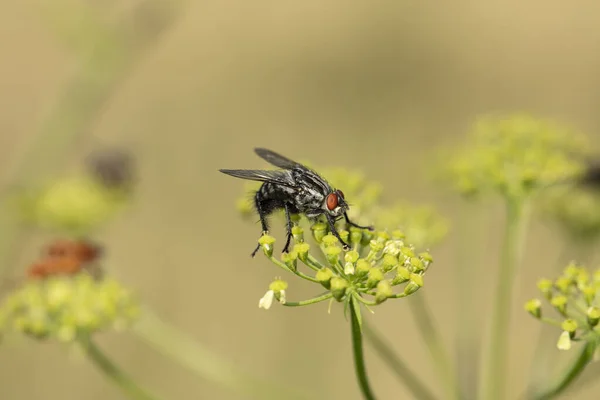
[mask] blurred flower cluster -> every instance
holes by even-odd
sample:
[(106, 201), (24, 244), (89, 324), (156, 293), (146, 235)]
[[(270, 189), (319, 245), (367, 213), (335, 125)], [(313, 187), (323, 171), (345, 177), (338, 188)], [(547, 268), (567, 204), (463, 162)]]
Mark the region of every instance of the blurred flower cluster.
[(133, 162), (126, 152), (111, 149), (98, 152), (89, 157), (86, 170), (82, 173), (72, 176), (55, 179), (40, 187), (29, 188), (19, 193), (17, 199), (23, 219), (38, 228), (79, 236), (84, 235), (100, 227), (109, 221), (124, 207), (130, 202), (132, 193), (131, 189), (134, 182)]
[(449, 230), (449, 221), (445, 218), (433, 207), (429, 205), (416, 205), (403, 201), (397, 203), (390, 207), (381, 207), (371, 214), (374, 216), (375, 225), (381, 229), (390, 230), (397, 229), (401, 229), (411, 241), (416, 248), (427, 248), (436, 245), (445, 238)]
[(551, 122), (525, 115), (518, 114), (506, 117), (489, 116), (482, 118), (475, 124), (468, 143), (451, 156), (449, 161), (444, 159), (444, 178), (450, 180), (457, 191), (466, 196), (471, 196), (487, 192), (496, 192), (511, 198), (522, 197), (537, 189), (544, 188), (557, 183), (580, 177), (585, 170), (584, 156), (589, 155), (590, 147), (585, 136)]
[(558, 327), (562, 331), (557, 342), (557, 347), (562, 350), (570, 350), (573, 341), (600, 342), (600, 330), (598, 330), (598, 324), (600, 320), (600, 269), (592, 272), (582, 266), (572, 263), (566, 267), (561, 275), (554, 280), (544, 279), (540, 280), (537, 285), (539, 290), (544, 298), (560, 318), (556, 319), (547, 317), (542, 311), (542, 301), (536, 298), (529, 301), (525, 304), (525, 310), (541, 321)]
[(23, 333), (38, 338), (56, 339), (65, 342), (70, 342), (103, 330), (124, 328), (134, 321), (139, 311), (137, 302), (128, 289), (113, 279), (107, 278), (98, 281), (87, 273), (83, 272), (74, 276), (54, 276), (41, 280), (30, 280), (9, 294), (0, 307), (0, 330), (6, 333), (13, 332)]
[(548, 191), (543, 197), (540, 202), (540, 210), (545, 218), (556, 223), (559, 228), (575, 241), (582, 242), (591, 242), (600, 238), (600, 191), (596, 188), (588, 186), (561, 186)]
[(24, 333), (39, 338), (53, 338), (67, 342), (83, 338), (99, 331), (124, 327), (133, 322), (138, 312), (138, 305), (130, 291), (115, 280), (105, 275), (98, 262), (103, 250), (84, 237), (88, 237), (113, 217), (130, 199), (133, 173), (131, 160), (126, 154), (109, 151), (90, 158), (85, 172), (74, 177), (57, 178), (43, 187), (20, 192), (18, 200), (24, 221), (37, 228), (48, 230), (65, 238), (53, 240), (42, 253), (40, 258), (29, 267), (25, 277), (4, 297), (0, 307), (0, 331)]

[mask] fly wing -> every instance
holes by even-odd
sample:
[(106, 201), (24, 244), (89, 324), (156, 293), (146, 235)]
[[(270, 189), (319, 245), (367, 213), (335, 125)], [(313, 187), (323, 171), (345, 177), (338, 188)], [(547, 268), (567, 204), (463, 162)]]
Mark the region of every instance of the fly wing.
[(295, 182), (291, 178), (288, 173), (282, 171), (260, 170), (255, 170), (237, 169), (233, 170), (229, 169), (220, 169), (219, 171), (231, 176), (243, 179), (250, 180), (273, 183), (289, 187), (296, 187)]
[(302, 165), (279, 154), (267, 149), (263, 148), (255, 148), (255, 153), (260, 157), (271, 164), (280, 168), (286, 169), (290, 169), (297, 168), (306, 169), (306, 167)]

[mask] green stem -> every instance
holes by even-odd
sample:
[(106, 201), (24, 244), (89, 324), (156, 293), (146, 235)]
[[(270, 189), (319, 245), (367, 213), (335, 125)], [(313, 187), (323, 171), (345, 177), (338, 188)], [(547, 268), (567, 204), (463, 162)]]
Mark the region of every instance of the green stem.
[(562, 376), (556, 384), (541, 393), (534, 396), (534, 400), (546, 400), (554, 398), (565, 391), (569, 386), (572, 383), (578, 378), (593, 358), (596, 347), (596, 342), (592, 341), (586, 343), (579, 356), (575, 359), (570, 367), (566, 369)]
[(362, 336), (362, 324), (360, 312), (360, 307), (357, 300), (356, 301), (353, 295), (350, 301), (351, 321), (351, 327), (355, 368), (356, 376), (362, 393), (365, 400), (375, 400), (375, 397), (369, 384), (364, 358)]
[(287, 385), (280, 385), (270, 382), (265, 382), (242, 372), (233, 364), (229, 363), (177, 329), (171, 326), (153, 313), (148, 309), (144, 309), (142, 317), (135, 326), (134, 333), (144, 342), (159, 352), (177, 362), (208, 381), (212, 381), (237, 393), (248, 399), (279, 399), (308, 400), (316, 397), (296, 392)]
[(295, 307), (308, 305), (318, 303), (332, 298), (333, 296), (330, 292), (326, 292), (326, 293), (320, 296), (310, 299), (297, 302), (287, 302), (283, 304), (284, 306), (291, 307)]
[(363, 323), (363, 326), (365, 338), (369, 341), (379, 356), (395, 374), (397, 378), (401, 381), (412, 394), (412, 398), (422, 400), (435, 400), (435, 397), (418, 377), (410, 369), (407, 363), (398, 356), (378, 332), (367, 323)]
[(126, 393), (131, 399), (142, 400), (156, 400), (158, 398), (138, 386), (115, 365), (95, 344), (90, 338), (85, 339), (81, 339), (80, 344), (86, 353), (99, 369)]
[(490, 340), (488, 344), (488, 367), (486, 373), (486, 377), (483, 388), (484, 394), (482, 398), (489, 400), (506, 400), (508, 355), (510, 334), (510, 326), (512, 291), (521, 256), (525, 229), (527, 220), (526, 205), (524, 199), (507, 199), (506, 208), (507, 212), (502, 254), (502, 260), (497, 281), (497, 288), (492, 320)]
[(409, 301), (409, 305), (414, 319), (431, 356), (431, 361), (438, 375), (438, 377), (444, 384), (448, 399), (461, 399), (460, 392), (455, 371), (454, 371), (442, 339), (439, 334), (439, 330), (434, 323), (434, 319), (422, 293), (416, 293)]
[(483, 246), (478, 231), (482, 225), (482, 206), (460, 199), (457, 209), (459, 210), (456, 237), (458, 241), (455, 265), (455, 278), (454, 283), (455, 287), (457, 307), (457, 331), (455, 343), (455, 353), (457, 377), (464, 400), (470, 400), (476, 397), (478, 389), (478, 382), (480, 374), (479, 358), (481, 350), (481, 328), (478, 323), (477, 317), (480, 313), (478, 302), (473, 301), (477, 288), (469, 283), (478, 281), (478, 271), (475, 267), (481, 260), (481, 250)]

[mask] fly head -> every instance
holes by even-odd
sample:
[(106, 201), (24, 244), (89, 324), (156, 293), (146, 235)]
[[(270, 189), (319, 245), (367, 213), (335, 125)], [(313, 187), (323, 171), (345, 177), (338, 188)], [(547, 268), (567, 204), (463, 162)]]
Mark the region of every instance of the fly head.
[(335, 190), (326, 196), (323, 207), (328, 214), (336, 218), (341, 216), (349, 210), (349, 205), (345, 200), (343, 192), (340, 190)]

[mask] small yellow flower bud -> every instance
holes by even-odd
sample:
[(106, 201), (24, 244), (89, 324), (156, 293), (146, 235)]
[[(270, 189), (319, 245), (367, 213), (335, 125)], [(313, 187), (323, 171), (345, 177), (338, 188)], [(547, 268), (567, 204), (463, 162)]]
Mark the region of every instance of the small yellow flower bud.
[(537, 299), (532, 299), (525, 304), (525, 310), (531, 314), (533, 316), (538, 319), (541, 317), (541, 302)]
[(342, 249), (338, 247), (332, 247), (326, 247), (324, 252), (328, 262), (330, 265), (335, 266), (339, 261), (339, 256), (342, 251)]
[(297, 262), (298, 254), (293, 250), (289, 253), (282, 253), (281, 255), (281, 259), (284, 264), (289, 268), (294, 271), (297, 269)]
[(298, 258), (304, 262), (306, 262), (310, 248), (310, 245), (307, 243), (300, 243), (295, 245), (294, 246), (293, 251), (297, 253), (298, 254)]
[(340, 301), (344, 298), (346, 291), (349, 286), (348, 282), (344, 279), (339, 277), (333, 277), (331, 280), (331, 289), (330, 289), (333, 296), (336, 300)]
[(339, 243), (339, 239), (338, 241), (337, 237), (330, 233), (329, 233), (323, 237), (322, 240), (323, 245), (327, 247), (336, 245)]
[(345, 254), (344, 258), (346, 262), (355, 263), (356, 263), (359, 258), (360, 254), (356, 251), (352, 250)]
[(386, 273), (390, 271), (395, 267), (398, 265), (398, 261), (397, 257), (394, 256), (389, 254), (385, 254), (382, 261), (382, 269), (384, 273)]
[(598, 323), (600, 320), (600, 308), (594, 306), (587, 308), (587, 319), (588, 323), (591, 327), (595, 327)]
[(411, 273), (407, 268), (403, 267), (398, 267), (396, 271), (396, 274), (392, 281), (392, 285), (396, 285), (404, 283), (410, 280), (411, 274)]
[(380, 304), (386, 300), (391, 296), (393, 295), (393, 293), (391, 285), (389, 281), (387, 280), (381, 280), (377, 285), (375, 300), (378, 304)]
[(325, 288), (329, 290), (331, 286), (330, 282), (334, 275), (333, 271), (329, 268), (325, 268), (318, 270), (315, 277)]
[(543, 279), (539, 281), (538, 281), (537, 285), (538, 289), (542, 292), (547, 299), (551, 299), (552, 298), (552, 294), (553, 282), (547, 279)]
[(362, 278), (366, 276), (371, 268), (372, 268), (369, 262), (363, 258), (362, 258), (357, 261), (355, 270), (355, 274), (360, 278)]
[(311, 230), (314, 238), (317, 243), (321, 244), (323, 239), (327, 234), (327, 225), (319, 222), (320, 223), (316, 223), (311, 226)]
[(361, 242), (363, 234), (362, 235), (362, 230), (353, 227), (351, 228), (350, 229), (349, 242), (352, 244), (356, 244)]
[(268, 257), (271, 257), (273, 254), (273, 244), (275, 243), (276, 239), (273, 237), (269, 235), (264, 235), (259, 238), (258, 242), (263, 250), (264, 254)]
[(562, 314), (566, 313), (566, 308), (568, 300), (565, 296), (560, 295), (555, 297), (550, 300), (551, 304)]
[(376, 287), (378, 283), (384, 279), (384, 275), (380, 268), (371, 268), (368, 272), (367, 287), (371, 288)]
[(566, 319), (561, 325), (561, 327), (564, 331), (569, 332), (571, 340), (572, 339), (573, 339), (575, 335), (578, 325), (576, 321), (572, 319)]
[(296, 225), (292, 228), (292, 234), (293, 238), (296, 243), (300, 243), (304, 242), (304, 231), (300, 226)]

